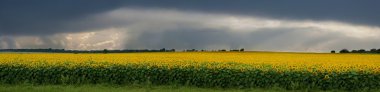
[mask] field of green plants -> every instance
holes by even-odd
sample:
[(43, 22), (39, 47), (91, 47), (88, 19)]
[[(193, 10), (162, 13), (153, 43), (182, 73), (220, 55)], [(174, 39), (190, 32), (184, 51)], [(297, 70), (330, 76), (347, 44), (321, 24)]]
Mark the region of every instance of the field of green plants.
[[(135, 61), (131, 60), (122, 62), (123, 59), (110, 59), (114, 56), (126, 58), (130, 54), (82, 54), (81, 57), (85, 56), (87, 58), (93, 56), (97, 56), (97, 58), (81, 59), (75, 54), (0, 54), (0, 56), (7, 58), (1, 58), (0, 69), (0, 84), (22, 84), (26, 83), (40, 85), (75, 85), (98, 84), (123, 85), (145, 84), (150, 85), (175, 85), (192, 86), (204, 88), (237, 88), (241, 89), (252, 88), (265, 88), (278, 87), (291, 90), (308, 89), (312, 89), (329, 90), (333, 89), (350, 90), (359, 90), (378, 89), (380, 86), (380, 73), (375, 70), (367, 70), (378, 68), (376, 61), (372, 61), (371, 65), (364, 62), (358, 63), (351, 63), (348, 65), (334, 61), (329, 61), (334, 63), (327, 63), (336, 68), (335, 70), (324, 65), (318, 65), (313, 67), (309, 66), (296, 66), (296, 64), (288, 64), (281, 62), (283, 65), (272, 62), (268, 59), (268, 63), (241, 63), (249, 61), (224, 62), (204, 61), (200, 62), (194, 61), (180, 61), (180, 59), (176, 59), (172, 61), (163, 62), (157, 61)], [(238, 53), (189, 53), (194, 56), (188, 56), (187, 53), (175, 53), (176, 55), (180, 54), (181, 56), (202, 58), (201, 55), (205, 55), (211, 58), (215, 58), (219, 55), (235, 55), (236, 58), (242, 58), (256, 54), (262, 54), (269, 55), (272, 53), (244, 53), (250, 55), (237, 55)], [(146, 58), (160, 58), (172, 59), (179, 56), (167, 55), (172, 53), (145, 53), (140, 56), (146, 56), (146, 54), (154, 55)], [(374, 55), (349, 55), (358, 58), (364, 57), (371, 58), (367, 60), (377, 59), (380, 56)], [(280, 53), (280, 55), (289, 55), (300, 56), (304, 55), (307, 59), (309, 54), (298, 54)], [(139, 55), (131, 54), (131, 57), (140, 58)], [(312, 54), (313, 57), (326, 54)], [(337, 67), (348, 67), (345, 70)], [(78, 59), (78, 61), (69, 61), (72, 59)], [(108, 58), (108, 61), (101, 61)], [(294, 62), (298, 60), (293, 58)], [(308, 63), (311, 64), (318, 64), (316, 63)]]

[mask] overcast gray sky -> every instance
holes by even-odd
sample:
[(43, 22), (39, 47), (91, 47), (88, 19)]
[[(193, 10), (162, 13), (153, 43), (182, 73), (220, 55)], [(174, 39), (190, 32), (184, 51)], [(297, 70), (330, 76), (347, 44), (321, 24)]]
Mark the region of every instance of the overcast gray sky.
[(380, 11), (379, 0), (280, 0), (170, 0), (0, 0), (0, 49), (13, 48), (54, 48), (77, 49), (87, 50), (92, 49), (156, 49), (163, 48), (186, 49), (230, 49), (245, 48), (249, 50), (272, 51), (292, 51), (325, 52), (335, 49), (361, 49), (380, 48)]

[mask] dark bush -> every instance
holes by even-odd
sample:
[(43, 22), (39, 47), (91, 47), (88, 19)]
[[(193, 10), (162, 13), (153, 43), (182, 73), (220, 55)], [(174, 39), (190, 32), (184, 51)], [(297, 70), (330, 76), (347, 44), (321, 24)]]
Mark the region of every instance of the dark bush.
[(339, 53), (349, 53), (349, 50), (346, 49), (342, 49), (342, 51), (341, 49)]

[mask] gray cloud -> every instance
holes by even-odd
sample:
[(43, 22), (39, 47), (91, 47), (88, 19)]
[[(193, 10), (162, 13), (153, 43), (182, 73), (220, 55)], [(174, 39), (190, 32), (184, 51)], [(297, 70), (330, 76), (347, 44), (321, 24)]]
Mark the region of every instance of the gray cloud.
[(0, 38), (0, 43), (1, 41), (0, 47), (3, 48), (8, 48), (15, 47), (15, 43), (13, 39), (9, 37), (3, 37), (5, 36), (1, 37)]
[(377, 17), (380, 16), (380, 6), (377, 5), (380, 1), (368, 0), (363, 0), (359, 1), (355, 0), (326, 0), (308, 1), (302, 0), (282, 1), (260, 0), (193, 0), (189, 1), (173, 0), (162, 0), (158, 1), (152, 0), (83, 0), (66, 0), (62, 1), (58, 0), (40, 0), (36, 1), (14, 0), (0, 0), (0, 31), (1, 35), (39, 35), (61, 33), (86, 31), (103, 28), (106, 23), (102, 23), (99, 21), (95, 21), (92, 19), (93, 15), (110, 11), (123, 7), (153, 9), (157, 8), (164, 9), (174, 9), (182, 11), (187, 11), (208, 12), (225, 14), (254, 16), (262, 16), (274, 18), (285, 19), (332, 20), (368, 25), (379, 26), (380, 22)]
[[(232, 35), (225, 31), (219, 31), (221, 30), (216, 31), (212, 29), (198, 29), (184, 28), (180, 28), (182, 29), (163, 31), (165, 32), (151, 32), (147, 31), (143, 32), (129, 40), (128, 41), (125, 46), (128, 48), (134, 48), (138, 49), (149, 48), (156, 48), (154, 49), (165, 48), (186, 49), (192, 49), (190, 48), (201, 49), (215, 49), (223, 47), (227, 47), (225, 46), (226, 44), (229, 48), (231, 41), (228, 40), (235, 40), (230, 37), (234, 35)], [(206, 47), (213, 45), (218, 46), (214, 48), (208, 48)]]
[(344, 34), (332, 32), (323, 32), (317, 36), (314, 35), (314, 32), (318, 32), (318, 30), (302, 29), (262, 29), (258, 31), (249, 32), (241, 33), (232, 33), (226, 30), (223, 31), (211, 29), (198, 29), (182, 28), (177, 30), (170, 30), (163, 32), (144, 32), (139, 34), (141, 35), (136, 35), (125, 44), (125, 48), (141, 49), (146, 48), (151, 48), (155, 49), (164, 48), (173, 48), (182, 50), (185, 49), (220, 49), (232, 49), (245, 48), (249, 50), (270, 51), (297, 51), (326, 52), (333, 49), (338, 50), (345, 48), (350, 49), (370, 48), (374, 48), (380, 46), (380, 44), (376, 42), (378, 39), (357, 39), (350, 37), (345, 36)]
[[(47, 1), (44, 3), (28, 1), (6, 1), (0, 1), (0, 20), (5, 20), (0, 22), (0, 48), (55, 48), (78, 49), (155, 49), (164, 48), (187, 49), (230, 49), (245, 48), (249, 50), (294, 51), (327, 51), (333, 49), (340, 49), (345, 48), (352, 49), (380, 47), (376, 41), (380, 39), (380, 30), (375, 16), (379, 15), (372, 2), (334, 1), (297, 1), (303, 4), (291, 2), (284, 2), (272, 3), (269, 1), (240, 1), (242, 2), (220, 0), (216, 3), (207, 0), (202, 2), (192, 1), (185, 2), (165, 0), (159, 2), (149, 1), (120, 1), (110, 2), (101, 0), (92, 2), (84, 1)], [(331, 3), (328, 5), (323, 5), (327, 3)]]
[[(346, 48), (350, 49), (367, 48), (372, 48), (380, 46), (380, 44), (372, 44), (379, 39), (379, 28), (376, 27), (331, 21), (314, 21), (292, 20), (288, 20), (264, 18), (252, 16), (250, 17), (236, 16), (216, 14), (191, 12), (181, 12), (170, 10), (140, 10), (136, 11), (127, 9), (123, 9), (108, 13), (118, 20), (126, 18), (127, 17), (118, 17), (119, 14), (124, 15), (125, 13), (131, 18), (138, 22), (132, 26), (128, 26), (131, 32), (128, 41), (124, 46), (127, 48), (164, 48), (189, 49), (193, 48), (198, 49), (227, 49), (246, 48), (250, 50), (290, 51), (327, 51), (333, 49), (339, 49)], [(166, 17), (172, 18), (174, 20), (166, 19)], [(128, 13), (132, 13), (134, 15), (129, 15)]]

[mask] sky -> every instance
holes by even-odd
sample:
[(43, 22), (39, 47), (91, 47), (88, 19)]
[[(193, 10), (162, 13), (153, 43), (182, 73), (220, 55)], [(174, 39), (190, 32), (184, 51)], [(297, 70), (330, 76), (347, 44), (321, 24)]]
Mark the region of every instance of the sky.
[(379, 0), (268, 0), (0, 0), (0, 49), (37, 48), (51, 48), (83, 50), (102, 49), (151, 49), (170, 48), (182, 50), (187, 49), (236, 49), (245, 48), (246, 50), (263, 51), (285, 51), (308, 52), (329, 52), (330, 50), (351, 49), (363, 49), (380, 48), (380, 11)]

